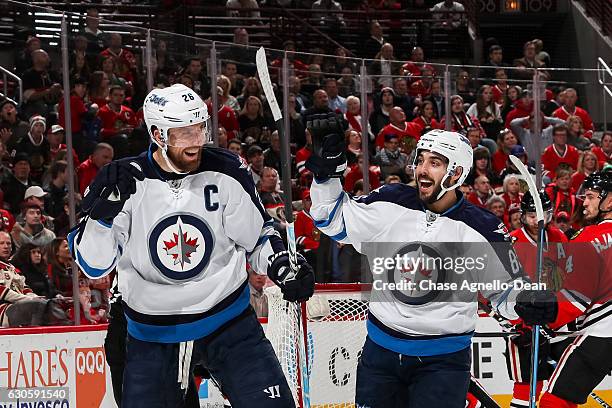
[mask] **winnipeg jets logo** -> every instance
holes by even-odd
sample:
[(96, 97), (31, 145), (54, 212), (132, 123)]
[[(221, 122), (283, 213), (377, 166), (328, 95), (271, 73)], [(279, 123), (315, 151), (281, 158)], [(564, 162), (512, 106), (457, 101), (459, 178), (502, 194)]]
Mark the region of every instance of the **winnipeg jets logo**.
[(171, 240), (167, 241), (164, 240), (164, 246), (167, 254), (174, 259), (174, 265), (180, 264), (182, 269), (186, 264), (191, 264), (191, 255), (197, 250), (198, 244), (198, 238), (189, 238), (187, 232), (183, 232), (183, 226), (180, 216), (179, 218), (178, 231), (172, 234), (173, 236)]
[(151, 231), (148, 239), (150, 255), (153, 265), (165, 276), (174, 280), (187, 280), (204, 273), (210, 259), (214, 246), (214, 238), (208, 225), (204, 220), (192, 214), (173, 214), (159, 221)]

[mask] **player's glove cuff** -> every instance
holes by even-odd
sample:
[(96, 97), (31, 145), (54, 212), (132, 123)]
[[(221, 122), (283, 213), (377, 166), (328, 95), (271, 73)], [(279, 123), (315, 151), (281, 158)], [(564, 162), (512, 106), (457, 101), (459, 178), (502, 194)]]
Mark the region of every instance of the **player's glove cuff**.
[(527, 325), (544, 325), (555, 321), (558, 313), (558, 305), (556, 296), (554, 292), (547, 290), (524, 290), (518, 294), (514, 308), (516, 312), (523, 320)]
[(283, 298), (288, 301), (304, 301), (308, 299), (313, 295), (315, 282), (313, 269), (301, 254), (297, 253), (297, 264), (298, 270), (295, 276), (290, 268), (289, 251), (281, 251), (270, 256), (268, 260), (268, 266), (267, 273), (269, 277), (274, 283), (278, 285), (283, 293)]

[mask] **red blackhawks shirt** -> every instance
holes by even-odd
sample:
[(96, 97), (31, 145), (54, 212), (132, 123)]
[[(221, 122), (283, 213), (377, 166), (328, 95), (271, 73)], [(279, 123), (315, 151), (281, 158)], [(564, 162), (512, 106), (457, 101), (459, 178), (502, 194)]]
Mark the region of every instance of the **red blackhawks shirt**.
[[(565, 258), (565, 247), (561, 244), (569, 242), (564, 233), (556, 227), (549, 225), (545, 231), (545, 242), (543, 254), (543, 265), (541, 281), (546, 284), (548, 289), (556, 291), (562, 287), (564, 278), (564, 271), (560, 266)], [(536, 280), (537, 243), (527, 232), (524, 227), (510, 233), (516, 253), (527, 275), (534, 281)]]
[(308, 172), (308, 170), (305, 166), (306, 162), (308, 159), (312, 154), (312, 150), (306, 147), (304, 147), (300, 149), (296, 152), (295, 162), (296, 160), (296, 166), (300, 175), (300, 176)]
[(576, 233), (570, 242), (566, 246), (565, 279), (563, 287), (557, 294), (559, 305), (559, 311), (556, 321), (550, 324), (551, 328), (555, 329), (575, 320), (576, 330), (580, 333), (601, 337), (612, 337), (612, 219), (607, 219), (595, 225), (588, 226)]
[(116, 135), (119, 130), (126, 127), (130, 127), (134, 128), (138, 125), (135, 114), (131, 108), (130, 108), (121, 104), (119, 112), (112, 109), (110, 104), (105, 104), (99, 111), (98, 115), (102, 122), (101, 135), (103, 139), (107, 140)]
[(377, 136), (375, 141), (376, 147), (381, 149), (384, 148), (385, 135), (390, 134), (398, 135), (397, 136), (400, 142), (406, 137), (413, 137), (417, 142), (420, 138), (423, 127), (419, 124), (415, 122), (405, 122), (403, 128), (390, 123), (381, 129)]
[(315, 229), (313, 220), (309, 214), (303, 210), (298, 212), (295, 219), (295, 227), (296, 244), (302, 246), (305, 252), (319, 248), (319, 242), (317, 238), (319, 231)]
[(555, 171), (562, 162), (570, 165), (576, 171), (579, 157), (579, 152), (574, 146), (566, 145), (563, 153), (559, 153), (553, 144), (545, 149), (541, 159), (542, 164), (545, 170), (551, 172), (551, 178), (554, 178)]
[(593, 132), (593, 123), (591, 118), (587, 111), (579, 107), (575, 107), (573, 112), (569, 112), (564, 106), (562, 106), (553, 112), (552, 116), (567, 121), (569, 116), (578, 116), (582, 121), (585, 132), (584, 136), (591, 139)]

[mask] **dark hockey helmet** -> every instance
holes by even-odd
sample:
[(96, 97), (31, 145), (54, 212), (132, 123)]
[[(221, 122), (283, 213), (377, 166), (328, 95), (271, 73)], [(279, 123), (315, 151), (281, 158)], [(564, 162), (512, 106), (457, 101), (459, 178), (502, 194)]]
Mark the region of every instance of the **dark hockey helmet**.
[(584, 191), (589, 190), (594, 190), (599, 192), (599, 196), (601, 200), (605, 199), (608, 193), (612, 191), (612, 170), (604, 170), (606, 171), (595, 172), (586, 177), (583, 183), (583, 187)]
[[(536, 208), (535, 203), (530, 191), (527, 191), (524, 195), (521, 201), (520, 208), (521, 206), (521, 212), (524, 214), (528, 212), (535, 212)], [(542, 207), (544, 212), (548, 212), (552, 210), (552, 203), (548, 195), (543, 191), (539, 192), (540, 199), (542, 203)]]

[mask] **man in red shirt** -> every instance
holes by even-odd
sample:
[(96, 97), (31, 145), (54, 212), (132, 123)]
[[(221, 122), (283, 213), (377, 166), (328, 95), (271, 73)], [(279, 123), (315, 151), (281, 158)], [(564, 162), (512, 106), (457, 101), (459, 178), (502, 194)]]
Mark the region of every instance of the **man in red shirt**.
[(474, 191), (469, 194), (467, 198), (469, 202), (481, 208), (486, 208), (487, 201), (491, 198), (494, 194), (489, 181), (488, 177), (483, 175), (476, 178), (474, 184)]
[[(223, 94), (223, 89), (217, 85), (218, 105), (218, 122), (219, 126), (225, 128), (227, 135), (228, 139), (239, 138), (239, 123), (235, 113), (233, 109), (228, 106), (223, 104), (221, 97)], [(212, 107), (212, 98), (210, 98), (206, 101), (208, 112), (213, 112)]]
[(113, 147), (106, 143), (98, 143), (93, 153), (89, 158), (79, 165), (77, 169), (77, 173), (79, 184), (79, 190), (82, 196), (84, 194), (85, 190), (103, 166), (109, 163), (113, 160), (114, 152)]
[(110, 88), (109, 95), (110, 100), (107, 105), (101, 108), (98, 114), (102, 122), (102, 128), (100, 133), (103, 140), (112, 145), (115, 150), (117, 158), (125, 157), (127, 155), (128, 139), (134, 128), (138, 126), (136, 116), (132, 109), (124, 105), (125, 97), (125, 90), (120, 85), (115, 85)]
[(397, 135), (399, 140), (403, 142), (405, 137), (410, 137), (417, 141), (420, 139), (422, 128), (418, 123), (412, 122), (406, 122), (406, 116), (402, 108), (396, 106), (391, 109), (389, 116), (391, 122), (380, 130), (376, 138), (375, 144), (378, 150), (384, 148), (385, 139), (385, 135), (389, 134), (393, 134)]
[(550, 172), (550, 177), (554, 179), (554, 172), (561, 163), (565, 163), (572, 167), (574, 171), (577, 169), (579, 154), (578, 150), (573, 146), (567, 144), (568, 132), (567, 126), (564, 124), (554, 125), (553, 132), (553, 144), (546, 148), (541, 158), (541, 162), (545, 170)]
[(564, 91), (563, 105), (553, 112), (553, 116), (566, 121), (569, 116), (578, 116), (582, 121), (585, 132), (584, 136), (590, 139), (593, 134), (593, 123), (591, 118), (587, 111), (575, 105), (577, 100), (577, 94), (576, 90), (572, 88), (569, 88)]

